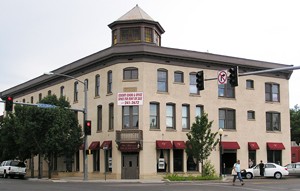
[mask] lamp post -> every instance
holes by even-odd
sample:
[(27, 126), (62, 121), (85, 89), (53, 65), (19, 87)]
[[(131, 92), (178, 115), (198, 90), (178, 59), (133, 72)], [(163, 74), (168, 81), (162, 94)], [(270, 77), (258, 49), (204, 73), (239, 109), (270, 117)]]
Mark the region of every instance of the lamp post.
[[(84, 100), (83, 117), (83, 125), (87, 119), (87, 86), (86, 82), (84, 82), (72, 76), (64, 74), (58, 73), (49, 72), (44, 74), (49, 75), (54, 75), (61, 76), (73, 79), (84, 85)], [(86, 135), (84, 130), (83, 129), (84, 139), (83, 157), (83, 164), (84, 180), (88, 180), (88, 173), (87, 175), (88, 169), (88, 164), (86, 151), (87, 147), (87, 135)]]
[(219, 150), (220, 164), (220, 175), (218, 176), (222, 177), (222, 171), (223, 167), (221, 166), (223, 166), (222, 162), (223, 164), (222, 159), (222, 141), (223, 129), (221, 128), (219, 128), (218, 133), (220, 137), (219, 142)]

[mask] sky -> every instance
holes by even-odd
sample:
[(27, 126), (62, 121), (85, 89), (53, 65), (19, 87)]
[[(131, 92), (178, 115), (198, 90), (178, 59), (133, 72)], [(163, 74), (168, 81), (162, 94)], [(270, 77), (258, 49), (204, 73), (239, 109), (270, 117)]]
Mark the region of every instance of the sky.
[[(111, 31), (108, 25), (122, 16), (137, 5), (164, 28), (165, 32), (162, 36), (162, 46), (230, 56), (277, 63), (291, 65), (300, 66), (300, 13), (299, 8), (300, 4), (298, 0), (186, 0), (58, 0), (0, 0), (0, 92), (25, 82), (77, 60), (111, 46)], [(300, 70), (294, 70), (289, 82), (290, 90), (290, 109), (300, 102), (299, 93)], [(0, 102), (0, 116), (3, 112), (4, 104)]]

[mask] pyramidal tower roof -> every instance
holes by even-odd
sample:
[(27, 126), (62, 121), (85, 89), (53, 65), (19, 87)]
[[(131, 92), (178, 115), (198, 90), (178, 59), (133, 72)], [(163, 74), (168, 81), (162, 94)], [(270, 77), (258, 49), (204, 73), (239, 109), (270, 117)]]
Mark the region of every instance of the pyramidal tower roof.
[(149, 20), (154, 21), (148, 14), (137, 5), (134, 8), (129, 11), (124, 15), (117, 20), (117, 21), (130, 20)]

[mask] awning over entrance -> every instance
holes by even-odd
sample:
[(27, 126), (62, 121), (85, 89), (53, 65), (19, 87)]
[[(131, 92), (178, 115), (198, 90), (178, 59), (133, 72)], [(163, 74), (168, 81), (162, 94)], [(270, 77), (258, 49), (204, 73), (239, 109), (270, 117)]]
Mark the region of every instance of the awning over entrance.
[(270, 150), (284, 150), (285, 148), (283, 144), (284, 143), (267, 142), (267, 149)]
[(105, 141), (101, 144), (100, 148), (103, 149), (103, 148), (110, 149), (112, 148), (112, 141)]
[(259, 147), (257, 143), (255, 142), (248, 142), (248, 150), (255, 150), (259, 149)]
[(186, 145), (184, 141), (173, 141), (173, 148), (176, 149), (185, 149)]
[(224, 150), (233, 150), (240, 149), (240, 147), (238, 143), (239, 142), (224, 142), (222, 141), (221, 143), (223, 151)]
[(120, 143), (118, 147), (118, 149), (122, 152), (138, 152), (140, 151), (140, 147), (139, 143)]
[(91, 143), (89, 147), (90, 150), (99, 150), (100, 148), (100, 141), (95, 141)]
[(172, 149), (173, 147), (172, 143), (170, 142), (172, 141), (168, 141), (158, 140), (156, 142), (156, 148), (159, 149)]

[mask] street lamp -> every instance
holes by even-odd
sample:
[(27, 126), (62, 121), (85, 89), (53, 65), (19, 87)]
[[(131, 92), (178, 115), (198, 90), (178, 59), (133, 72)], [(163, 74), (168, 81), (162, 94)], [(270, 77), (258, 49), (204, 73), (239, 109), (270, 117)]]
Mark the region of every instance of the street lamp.
[(218, 133), (220, 137), (219, 142), (219, 150), (220, 164), (220, 175), (218, 176), (222, 177), (222, 171), (223, 167), (221, 166), (223, 166), (222, 162), (223, 164), (222, 159), (222, 141), (223, 129), (221, 128), (219, 128)]
[[(54, 75), (61, 76), (73, 79), (84, 85), (84, 100), (83, 117), (83, 125), (87, 119), (87, 85), (86, 81), (84, 82), (72, 76), (64, 74), (58, 73), (48, 72), (43, 74), (48, 75)], [(84, 136), (84, 140), (83, 157), (83, 166), (84, 176), (84, 180), (87, 180), (88, 178), (88, 173), (87, 175), (88, 168), (88, 164), (86, 151), (87, 147), (87, 134), (86, 136), (85, 131), (83, 131)]]

